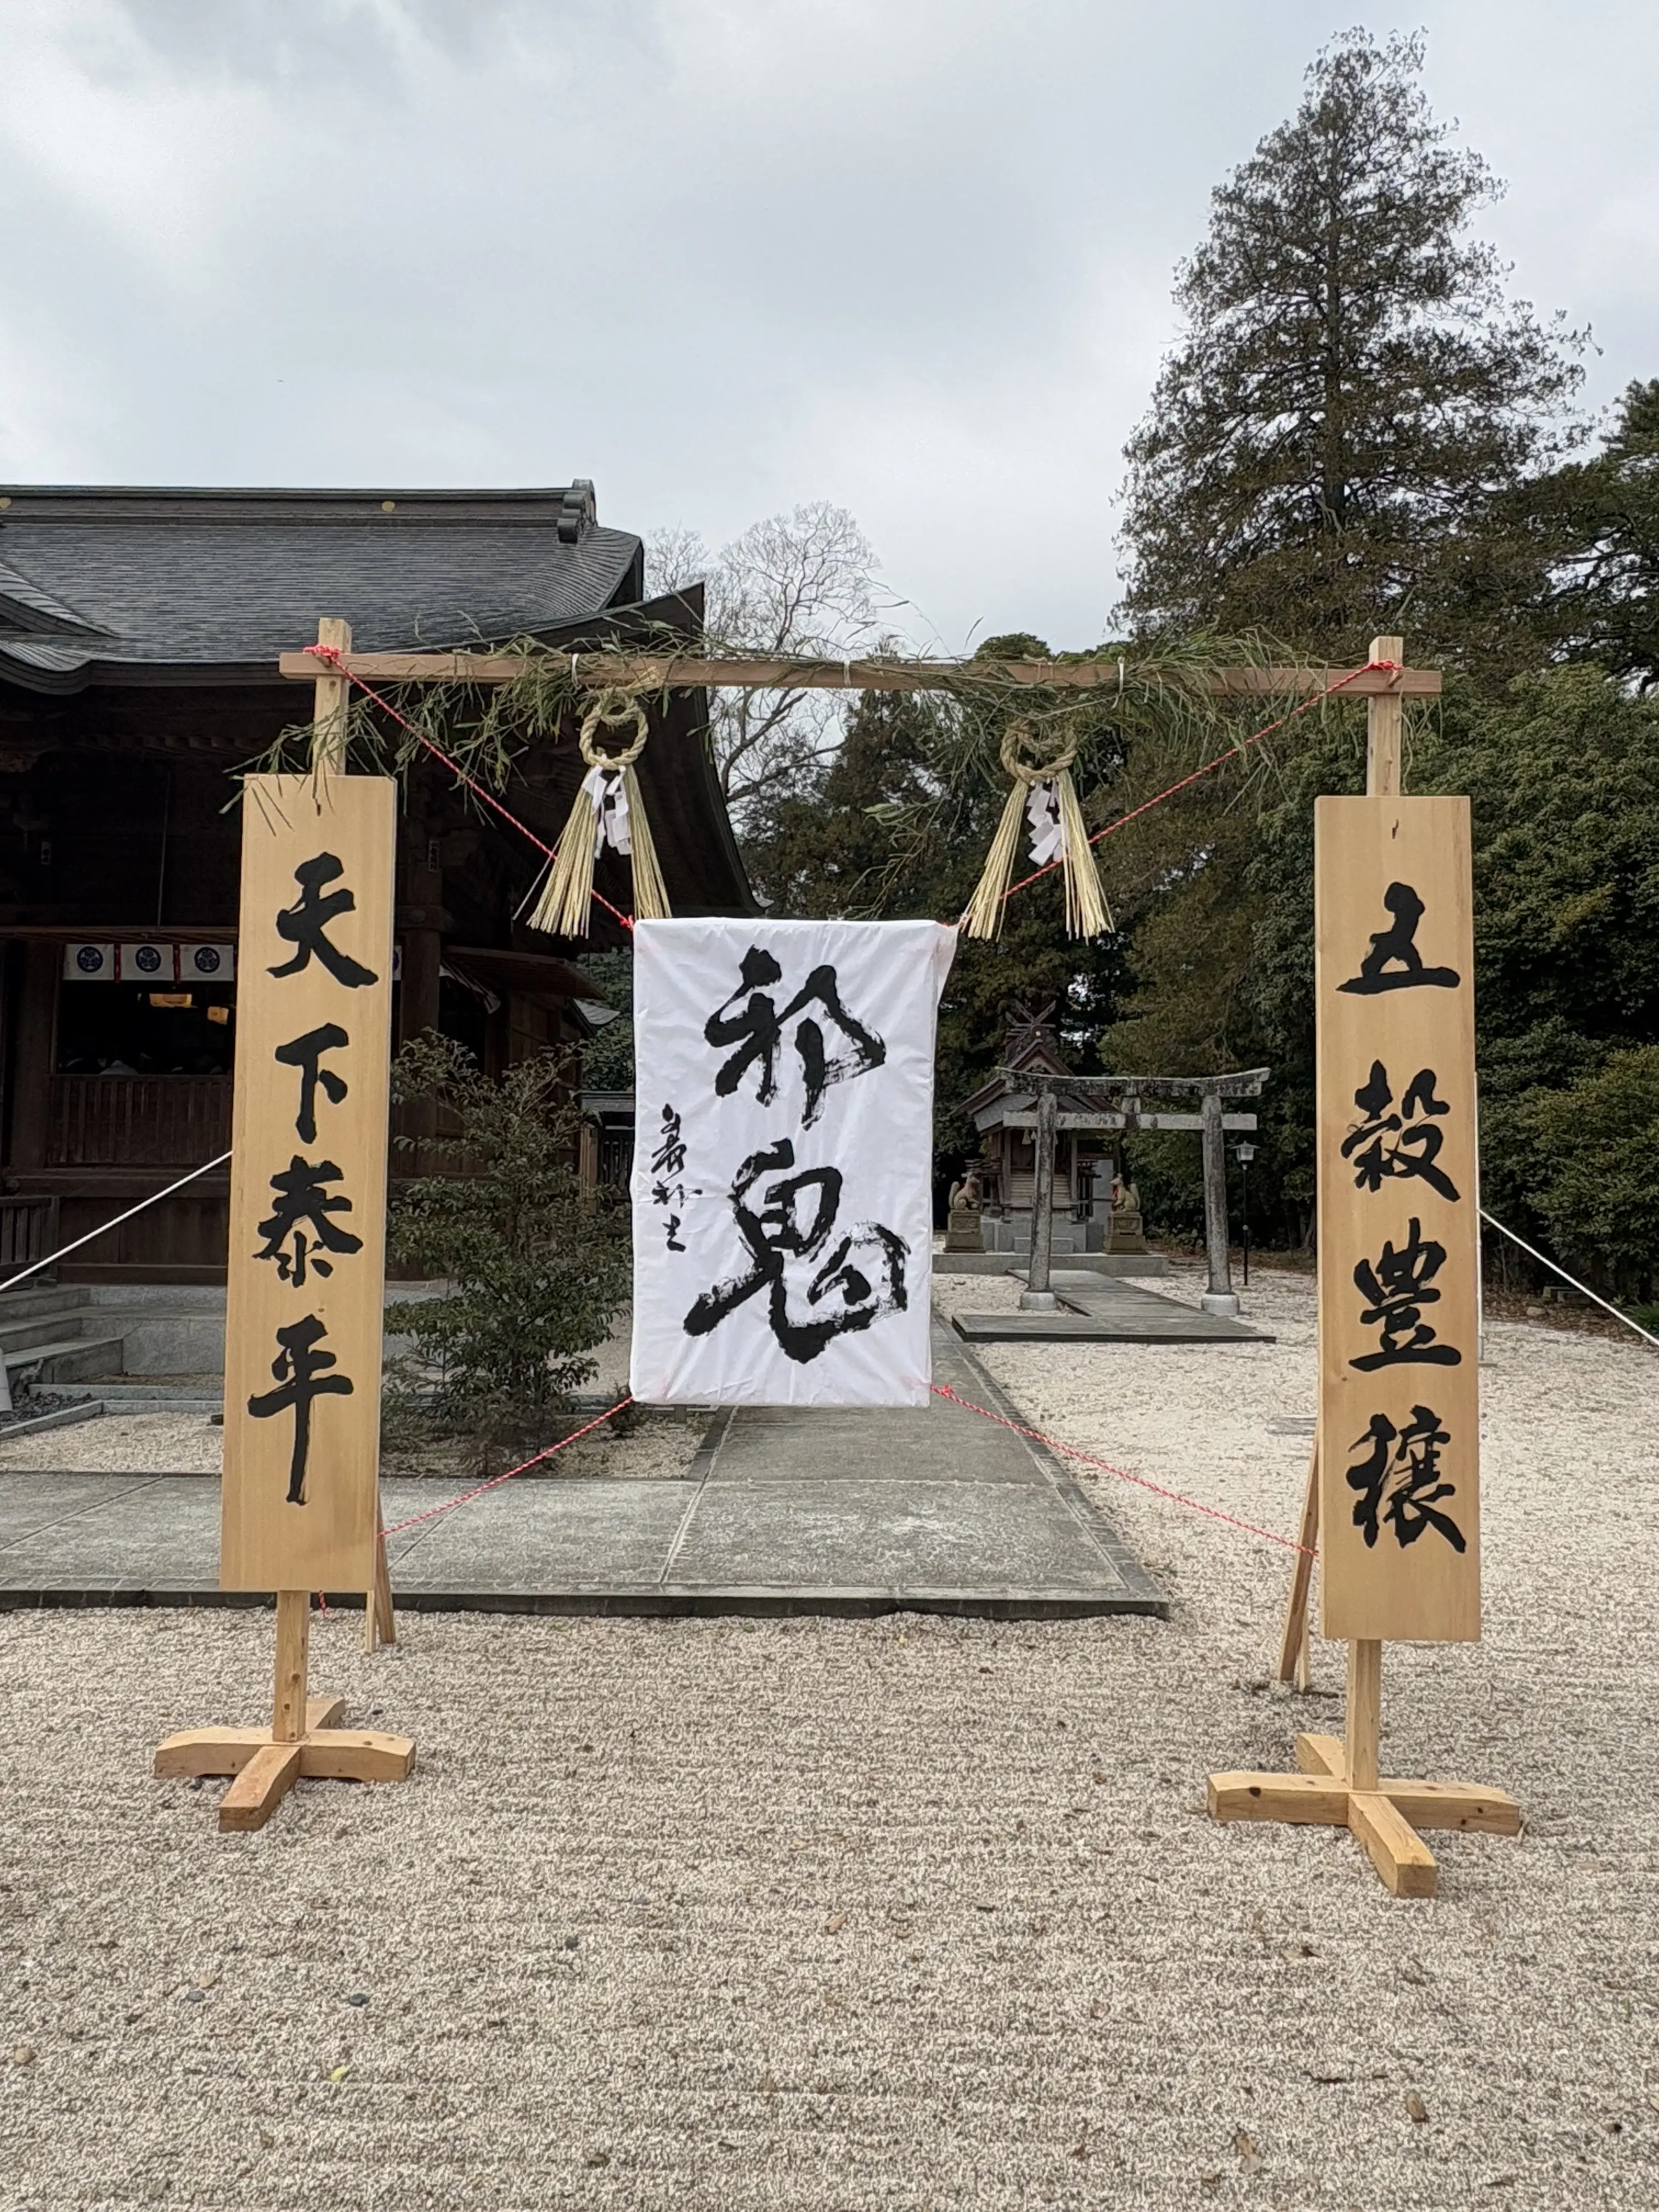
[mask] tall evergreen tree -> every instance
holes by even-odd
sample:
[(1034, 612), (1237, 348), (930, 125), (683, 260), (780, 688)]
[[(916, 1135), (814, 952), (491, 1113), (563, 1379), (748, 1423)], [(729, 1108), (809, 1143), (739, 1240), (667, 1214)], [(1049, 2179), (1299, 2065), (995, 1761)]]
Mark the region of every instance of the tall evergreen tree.
[(1543, 589), (1534, 622), (1553, 651), (1570, 658), (1593, 658), (1646, 695), (1659, 688), (1659, 379), (1627, 386), (1601, 450), (1585, 461), (1571, 463), (1528, 485), (1511, 506), (1519, 524), (1532, 534)]
[(1397, 35), (1381, 46), (1357, 29), (1334, 40), (1310, 66), (1303, 104), (1214, 193), (1208, 236), (1178, 272), (1176, 295), (1188, 329), (1160, 373), (1150, 415), (1126, 451), (1131, 466), (1125, 537), (1133, 561), (1123, 613), (1139, 629), (1262, 630), (1334, 660), (1355, 657), (1373, 633), (1399, 630), (1443, 653), (1477, 611), (1509, 601), (1516, 536), (1493, 513), (1493, 500), (1548, 465), (1571, 441), (1578, 337), (1505, 295), (1503, 265), (1467, 226), (1501, 190), (1481, 156), (1452, 144), (1452, 127), (1435, 120), (1419, 83), (1423, 41)]

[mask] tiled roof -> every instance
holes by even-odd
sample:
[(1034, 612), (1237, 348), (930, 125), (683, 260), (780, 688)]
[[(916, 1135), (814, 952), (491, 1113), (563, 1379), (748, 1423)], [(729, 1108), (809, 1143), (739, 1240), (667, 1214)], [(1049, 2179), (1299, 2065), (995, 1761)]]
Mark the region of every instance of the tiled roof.
[(313, 639), (319, 615), (341, 615), (352, 624), (354, 645), (366, 650), (447, 647), (555, 629), (642, 596), (640, 538), (597, 525), (591, 483), (518, 491), (219, 490), (0, 487), (0, 675), (34, 690), (70, 690), (95, 680), (273, 680), (276, 653)]

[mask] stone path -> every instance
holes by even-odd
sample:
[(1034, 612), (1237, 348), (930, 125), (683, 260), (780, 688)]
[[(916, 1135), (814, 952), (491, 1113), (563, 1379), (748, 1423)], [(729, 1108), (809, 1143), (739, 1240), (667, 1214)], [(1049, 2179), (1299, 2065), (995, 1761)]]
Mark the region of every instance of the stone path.
[(1234, 1341), (1273, 1341), (1271, 1334), (1232, 1317), (1213, 1315), (1132, 1282), (1091, 1272), (1060, 1267), (1052, 1270), (1050, 1285), (1069, 1311), (1048, 1314), (1009, 1311), (954, 1316), (953, 1327), (963, 1340), (969, 1344), (1056, 1341), (1185, 1344)]
[[(396, 1525), (437, 1503), (431, 1481), (388, 1480), (383, 1486), (392, 1577), (398, 1604), (421, 1609), (647, 1614), (745, 1612), (858, 1614), (904, 1608), (1010, 1618), (1165, 1612), (1164, 1601), (1098, 1510), (1046, 1451), (957, 1407), (939, 1400), (925, 1410), (796, 1412), (744, 1407), (717, 1414), (684, 1480), (544, 1479), (518, 1481), (404, 1530)], [(217, 1590), (218, 1486), (210, 1477), (0, 1471), (0, 1606), (249, 1602)], [(997, 1412), (1012, 1411), (976, 1361), (935, 1323), (934, 1376)]]

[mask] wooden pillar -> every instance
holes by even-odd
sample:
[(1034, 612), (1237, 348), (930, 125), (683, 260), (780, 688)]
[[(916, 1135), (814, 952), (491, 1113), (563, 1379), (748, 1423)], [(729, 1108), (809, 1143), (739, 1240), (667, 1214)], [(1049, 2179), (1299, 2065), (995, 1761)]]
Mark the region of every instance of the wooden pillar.
[(1364, 1792), (1376, 1791), (1378, 1779), (1382, 1664), (1382, 1643), (1374, 1639), (1352, 1639), (1348, 1644), (1345, 1738), (1345, 1771), (1350, 1789)]
[[(1347, 1650), (1346, 1698), (1345, 1741), (1346, 1764), (1351, 1786), (1358, 1790), (1375, 1790), (1378, 1773), (1382, 1646), (1375, 1639), (1350, 1639)], [(1399, 795), (1402, 787), (1403, 700), (1397, 695), (1374, 695), (1367, 702), (1367, 795)], [(1369, 659), (1404, 664), (1404, 636), (1382, 635), (1371, 640)]]
[(277, 1592), (275, 1685), (272, 1735), (276, 1743), (297, 1743), (305, 1734), (308, 1676), (308, 1637), (310, 1617), (310, 1593), (284, 1590)]
[[(1401, 791), (1403, 718), (1403, 701), (1399, 695), (1373, 695), (1367, 699), (1367, 795), (1398, 795)], [(1373, 661), (1404, 662), (1404, 640), (1401, 635), (1377, 636), (1371, 641), (1369, 657)]]
[(1058, 1101), (1053, 1087), (1045, 1086), (1038, 1095), (1036, 1118), (1031, 1251), (1025, 1291), (1021, 1294), (1020, 1307), (1028, 1310), (1054, 1310), (1059, 1303), (1051, 1287), (1053, 1212)]
[[(1403, 701), (1398, 695), (1382, 694), (1367, 696), (1366, 794), (1398, 796), (1402, 787)], [(1310, 1686), (1310, 1653), (1307, 1613), (1311, 1577), (1311, 1560), (1303, 1557), (1295, 1569), (1281, 1644), (1278, 1678), (1306, 1691)], [(1302, 1517), (1301, 1540), (1304, 1547), (1316, 1548), (1319, 1528), (1320, 1443), (1316, 1437), (1309, 1471)], [(1368, 659), (1405, 665), (1405, 641), (1402, 635), (1380, 635), (1371, 640)], [(1349, 1647), (1349, 1709), (1352, 1715), (1354, 1671), (1362, 1646), (1356, 1642)], [(1380, 1711), (1381, 1646), (1375, 1647), (1375, 1693), (1371, 1699), (1373, 1711)], [(1364, 1663), (1369, 1670), (1374, 1662), (1368, 1657)]]
[[(344, 773), (348, 739), (350, 679), (343, 675), (325, 672), (315, 678), (312, 766), (316, 772)], [(323, 617), (319, 622), (317, 643), (346, 654), (350, 653), (352, 640), (349, 624), (339, 618)], [(317, 666), (326, 670), (327, 663), (318, 661)]]
[(50, 1142), (51, 1087), (55, 1048), (56, 1018), (63, 948), (56, 940), (31, 939), (25, 942), (22, 981), (19, 1004), (11, 1121), (11, 1167), (25, 1170), (38, 1169), (46, 1164)]
[(1203, 1091), (1200, 1108), (1208, 1286), (1200, 1301), (1205, 1310), (1224, 1315), (1237, 1315), (1240, 1304), (1231, 1284), (1223, 1099), (1218, 1088)]
[[(418, 816), (404, 816), (400, 823), (401, 862), (397, 939), (401, 949), (401, 970), (398, 993), (394, 1046), (399, 1047), (428, 1030), (435, 1030), (439, 1024), (442, 934), (434, 918), (442, 915), (442, 871), (428, 866), (430, 840)], [(398, 1135), (422, 1142), (437, 1133), (437, 1102), (426, 1097), (394, 1109), (393, 1129)], [(428, 1158), (418, 1151), (396, 1155), (394, 1172), (405, 1175), (428, 1172)]]

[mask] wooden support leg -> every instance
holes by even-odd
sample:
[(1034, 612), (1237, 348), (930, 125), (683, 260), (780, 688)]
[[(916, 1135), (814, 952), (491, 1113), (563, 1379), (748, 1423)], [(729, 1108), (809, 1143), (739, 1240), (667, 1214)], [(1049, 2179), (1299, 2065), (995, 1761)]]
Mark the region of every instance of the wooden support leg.
[(1395, 1896), (1428, 1897), (1435, 1893), (1437, 1875), (1436, 1861), (1414, 1829), (1388, 1796), (1375, 1791), (1352, 1790), (1347, 1800), (1347, 1825), (1352, 1833), (1362, 1844), (1385, 1886)]
[(364, 1782), (405, 1779), (415, 1764), (413, 1741), (379, 1731), (342, 1729), (343, 1699), (307, 1697), (310, 1593), (286, 1591), (277, 1594), (274, 1715), (270, 1728), (211, 1728), (184, 1731), (164, 1742), (155, 1755), (154, 1771), (160, 1777), (228, 1775), (234, 1778), (220, 1805), (219, 1827), (225, 1832), (262, 1828), (285, 1795), (301, 1778), (347, 1778)]
[(262, 1828), (300, 1776), (301, 1751), (299, 1740), (266, 1741), (239, 1771), (221, 1802), (217, 1823), (222, 1832), (247, 1832)]
[(395, 1617), (386, 1554), (384, 1525), (377, 1532), (375, 1563), (373, 1587), (367, 1595), (365, 1608), (365, 1650), (372, 1654), (379, 1644), (395, 1644), (397, 1638)]
[(1515, 1836), (1522, 1826), (1519, 1805), (1504, 1793), (1467, 1784), (1377, 1778), (1382, 1646), (1369, 1639), (1349, 1644), (1346, 1739), (1303, 1733), (1296, 1738), (1297, 1775), (1240, 1771), (1210, 1776), (1207, 1804), (1212, 1816), (1223, 1822), (1261, 1821), (1346, 1827), (1364, 1849), (1391, 1895), (1413, 1898), (1432, 1896), (1437, 1881), (1435, 1861), (1418, 1831), (1440, 1829)]
[(1292, 1683), (1304, 1693), (1310, 1686), (1309, 1601), (1314, 1558), (1318, 1544), (1320, 1458), (1317, 1437), (1310, 1460), (1298, 1539), (1302, 1549), (1297, 1553), (1285, 1620), (1276, 1680)]

